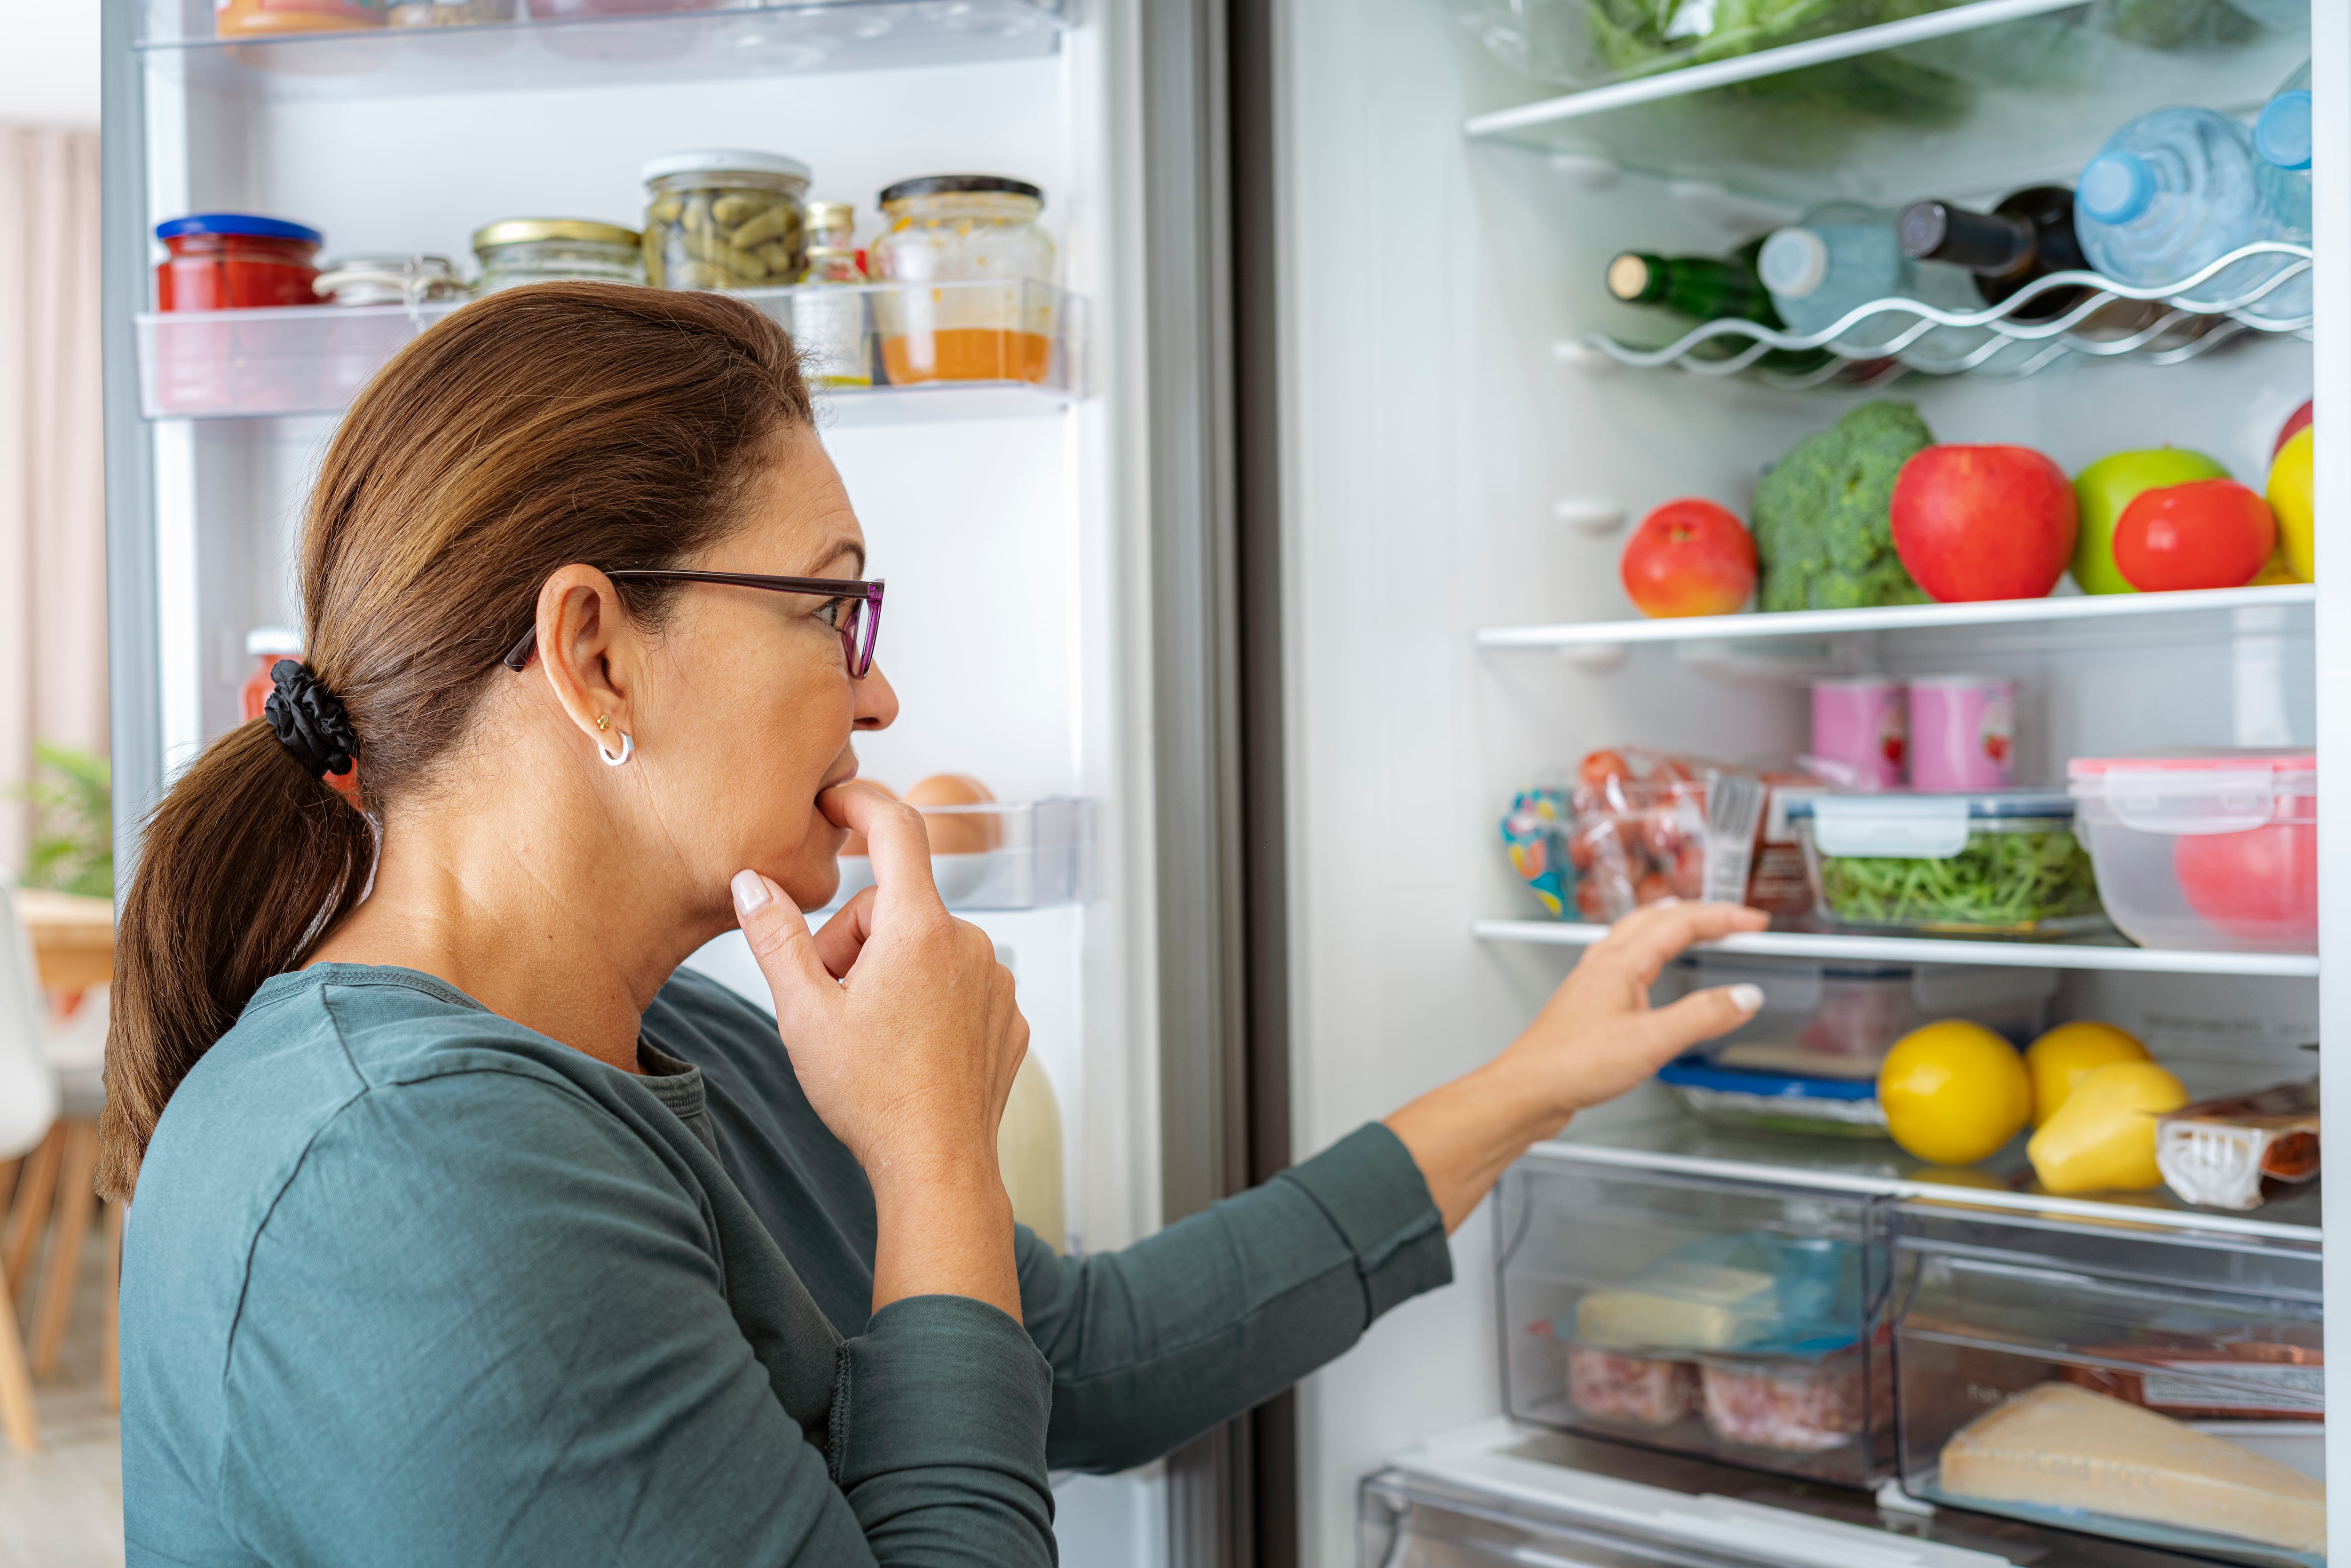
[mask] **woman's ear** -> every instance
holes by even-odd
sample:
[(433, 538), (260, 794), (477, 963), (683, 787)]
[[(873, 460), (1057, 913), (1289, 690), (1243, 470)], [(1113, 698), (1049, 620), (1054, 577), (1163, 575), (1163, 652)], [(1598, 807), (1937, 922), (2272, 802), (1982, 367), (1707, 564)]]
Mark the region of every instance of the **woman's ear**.
[(557, 570), (543, 585), (537, 606), (537, 650), (547, 681), (569, 719), (600, 749), (618, 753), (622, 734), (635, 734), (630, 696), (637, 689), (642, 640), (610, 579), (596, 568), (574, 563)]

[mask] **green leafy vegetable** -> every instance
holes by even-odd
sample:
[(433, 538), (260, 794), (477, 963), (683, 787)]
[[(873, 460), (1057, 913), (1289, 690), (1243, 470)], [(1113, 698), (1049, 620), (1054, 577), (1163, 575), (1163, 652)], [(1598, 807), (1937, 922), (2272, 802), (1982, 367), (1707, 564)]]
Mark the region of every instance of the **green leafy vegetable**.
[(1861, 404), (1830, 428), (1798, 444), (1764, 475), (1755, 490), (1751, 524), (1761, 567), (1760, 607), (1766, 612), (1917, 603), (1928, 601), (1900, 563), (1892, 540), (1888, 510), (1896, 477), (1908, 458), (1933, 443), (1933, 437), (1912, 404), (1880, 401)]
[(1958, 926), (2023, 932), (2072, 916), (2097, 914), (2101, 908), (2090, 858), (2068, 828), (2042, 831), (1972, 832), (1961, 852), (1949, 859), (1819, 856), (1822, 894), (1836, 918), (1847, 924)]

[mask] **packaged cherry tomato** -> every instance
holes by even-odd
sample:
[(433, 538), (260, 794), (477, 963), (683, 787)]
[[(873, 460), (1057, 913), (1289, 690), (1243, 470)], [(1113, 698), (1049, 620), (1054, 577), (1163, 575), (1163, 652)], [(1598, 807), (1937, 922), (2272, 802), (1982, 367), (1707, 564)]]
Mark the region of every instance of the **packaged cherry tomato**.
[[(1604, 924), (1665, 898), (1740, 900), (1794, 919), (1810, 915), (1810, 896), (1798, 844), (1786, 829), (1783, 792), (1815, 781), (1627, 747), (1594, 750), (1583, 759), (1570, 783), (1521, 793), (1503, 831), (1516, 865), (1557, 915)], [(1556, 817), (1562, 797), (1566, 809), (1563, 837), (1545, 841), (1545, 856), (1565, 855), (1566, 885), (1547, 889), (1532, 872), (1510, 824), (1521, 821), (1531, 799), (1540, 794)]]

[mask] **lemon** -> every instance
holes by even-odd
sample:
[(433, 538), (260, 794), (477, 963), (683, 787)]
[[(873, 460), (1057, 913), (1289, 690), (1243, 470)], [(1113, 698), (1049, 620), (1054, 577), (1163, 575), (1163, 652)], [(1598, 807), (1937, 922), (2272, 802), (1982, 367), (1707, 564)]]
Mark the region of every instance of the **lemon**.
[(1910, 1155), (1938, 1165), (1963, 1166), (1981, 1160), (2006, 1145), (2025, 1124), (2032, 1105), (2032, 1082), (2021, 1056), (2005, 1039), (1983, 1026), (1962, 1019), (1947, 1019), (1923, 1026), (1897, 1041), (1882, 1063), (1877, 1081), (1878, 1096), (1893, 1139)]
[(2314, 581), (2314, 427), (2304, 427), (2278, 451), (2269, 474), (2266, 497), (2277, 518), (2280, 544), (2288, 569), (2297, 581)]
[(2036, 1128), (2048, 1124), (2083, 1075), (2094, 1068), (2116, 1062), (2149, 1061), (2149, 1054), (2141, 1042), (2124, 1030), (2101, 1022), (2084, 1020), (2062, 1024), (2043, 1034), (2030, 1046), (2024, 1055), (2032, 1087), (2032, 1124)]

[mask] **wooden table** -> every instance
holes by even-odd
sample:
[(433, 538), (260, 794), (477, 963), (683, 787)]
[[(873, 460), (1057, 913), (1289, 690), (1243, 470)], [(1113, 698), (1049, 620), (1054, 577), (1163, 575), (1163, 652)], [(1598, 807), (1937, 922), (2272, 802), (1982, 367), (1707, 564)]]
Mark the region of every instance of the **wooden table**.
[(72, 992), (110, 982), (115, 926), (111, 901), (42, 890), (15, 889), (10, 894), (19, 921), (26, 928), (33, 945), (41, 984), (49, 991)]

